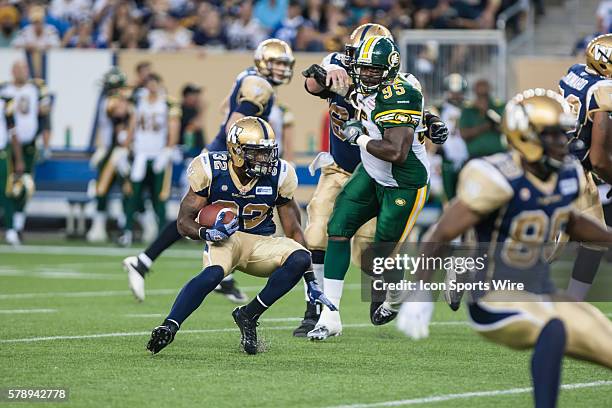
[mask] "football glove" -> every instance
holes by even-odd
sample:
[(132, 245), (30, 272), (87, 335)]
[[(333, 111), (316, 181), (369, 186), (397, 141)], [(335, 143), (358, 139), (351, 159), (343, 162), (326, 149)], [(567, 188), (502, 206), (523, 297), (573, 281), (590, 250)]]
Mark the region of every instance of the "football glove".
[(234, 233), (239, 229), (238, 217), (234, 217), (229, 223), (225, 224), (223, 222), (226, 213), (231, 210), (227, 209), (222, 209), (218, 214), (215, 222), (213, 226), (209, 228), (205, 228), (204, 237), (200, 233), (201, 238), (205, 239), (206, 241), (217, 242), (223, 241), (227, 239)]
[(364, 127), (360, 120), (356, 120), (352, 119), (354, 120), (349, 120), (345, 122), (342, 129), (342, 133), (344, 136), (346, 141), (353, 145), (357, 145), (357, 139), (366, 132), (365, 131)]
[(428, 112), (425, 112), (425, 124), (428, 129), (427, 137), (435, 144), (443, 144), (447, 140), (448, 136), (448, 129), (443, 121), (439, 117)]
[(326, 306), (332, 311), (338, 311), (337, 307), (330, 301), (320, 289), (316, 281), (315, 280), (307, 282), (307, 293), (310, 303), (313, 304), (320, 303)]
[(321, 66), (317, 64), (313, 64), (301, 73), (305, 78), (314, 78), (318, 85), (319, 85), (325, 89), (329, 89), (326, 83), (327, 74), (327, 70)]
[(433, 313), (434, 307), (431, 297), (430, 291), (421, 291), (423, 292), (413, 293), (411, 297), (401, 306), (397, 320), (397, 328), (406, 335), (411, 338), (417, 340), (429, 337), (429, 325)]

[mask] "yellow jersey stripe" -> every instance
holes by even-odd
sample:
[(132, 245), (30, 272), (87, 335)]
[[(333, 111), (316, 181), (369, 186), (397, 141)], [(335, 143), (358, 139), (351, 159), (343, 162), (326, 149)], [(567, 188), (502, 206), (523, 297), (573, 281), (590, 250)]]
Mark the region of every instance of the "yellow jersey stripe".
[(404, 230), (399, 241), (399, 242), (403, 242), (407, 237), (413, 228), (417, 218), (423, 208), (425, 203), (425, 199), (427, 195), (427, 184), (418, 190), (416, 199), (408, 219)]
[(422, 111), (411, 110), (397, 109), (391, 109), (393, 110), (389, 110), (381, 112), (375, 115), (374, 120), (375, 120), (380, 116), (392, 113), (400, 113), (409, 114), (422, 115)]

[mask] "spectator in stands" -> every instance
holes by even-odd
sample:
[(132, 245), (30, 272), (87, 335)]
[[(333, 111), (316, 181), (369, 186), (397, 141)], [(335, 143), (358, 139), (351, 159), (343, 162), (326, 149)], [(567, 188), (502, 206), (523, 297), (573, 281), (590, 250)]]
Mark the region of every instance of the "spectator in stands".
[(221, 15), (218, 9), (213, 7), (210, 7), (209, 11), (199, 18), (199, 23), (194, 30), (193, 39), (193, 44), (200, 46), (205, 46), (226, 47), (227, 43), (227, 38), (223, 24)]
[(491, 29), (495, 27), (495, 17), (501, 5), (501, 0), (415, 0), (414, 4), (417, 10), (414, 14), (414, 27), (418, 29), (429, 28), (443, 29), (448, 28), (487, 29)]
[(31, 6), (29, 13), (29, 19), (30, 23), (20, 30), (17, 35), (12, 44), (14, 47), (23, 48), (29, 51), (44, 51), (50, 48), (61, 46), (58, 30), (53, 26), (45, 23), (45, 9), (40, 6)]
[(153, 30), (149, 33), (148, 38), (150, 45), (150, 49), (155, 51), (168, 50), (172, 50), (172, 51), (185, 49), (191, 47), (192, 33), (188, 30), (180, 25), (179, 16), (173, 12), (170, 12), (164, 18), (162, 24), (163, 28)]
[(90, 19), (84, 19), (71, 27), (64, 36), (62, 42), (62, 46), (68, 48), (95, 48), (96, 46), (93, 31), (93, 25)]
[(17, 35), (18, 30), (19, 14), (18, 10), (14, 6), (10, 5), (4, 5), (0, 7), (0, 48), (9, 47)]
[(300, 0), (290, 0), (289, 3), (286, 18), (276, 26), (272, 32), (271, 37), (280, 39), (288, 43), (294, 49), (296, 49), (296, 40), (300, 29), (307, 27), (312, 28), (312, 23), (304, 18), (302, 15), (302, 10)]
[(270, 31), (279, 25), (283, 20), (287, 14), (288, 8), (288, 0), (258, 0), (253, 9), (254, 16), (266, 30)]
[(182, 97), (181, 106), (182, 112), (180, 128), (180, 143), (185, 158), (193, 158), (200, 154), (205, 145), (205, 139), (202, 124), (202, 119), (205, 107), (201, 99), (201, 88), (193, 84), (187, 84), (182, 91)]
[(232, 22), (228, 24), (227, 29), (228, 45), (230, 49), (247, 49), (251, 50), (256, 48), (259, 43), (267, 38), (267, 32), (258, 20), (253, 16), (252, 9), (252, 2), (248, 0), (239, 5), (237, 15)]
[(589, 42), (596, 37), (611, 32), (612, 28), (612, 0), (605, 0), (600, 2), (597, 11), (597, 27), (595, 32), (580, 39), (574, 46), (573, 55), (577, 56), (583, 54)]
[(85, 19), (90, 17), (92, 8), (92, 0), (52, 0), (50, 4), (49, 14), (57, 19), (65, 21), (72, 25), (82, 21)]
[(147, 38), (146, 31), (146, 27), (141, 27), (137, 21), (131, 21), (122, 32), (118, 42), (116, 45), (118, 48), (125, 49), (145, 49), (149, 47), (149, 42)]
[(473, 89), (475, 96), (474, 100), (463, 108), (460, 116), (459, 123), (461, 137), (465, 140), (470, 159), (484, 156), (504, 151), (506, 150), (506, 144), (499, 129), (499, 123), (503, 110), (504, 105), (501, 101), (494, 99), (491, 95), (489, 82), (485, 79), (479, 79), (474, 85)]
[(347, 31), (346, 22), (347, 17), (342, 0), (332, 2), (325, 4), (319, 0), (309, 0), (303, 16), (310, 21), (309, 25), (304, 27), (300, 30), (296, 44), (297, 50), (310, 51), (334, 51), (342, 49), (346, 35), (351, 31)]

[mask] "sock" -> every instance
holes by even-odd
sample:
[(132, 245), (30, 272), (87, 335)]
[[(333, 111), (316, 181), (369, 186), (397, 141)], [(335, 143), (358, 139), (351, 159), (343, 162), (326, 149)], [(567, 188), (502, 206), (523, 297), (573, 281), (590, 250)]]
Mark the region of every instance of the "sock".
[(198, 275), (190, 280), (182, 289), (178, 295), (167, 318), (174, 321), (180, 326), (189, 315), (198, 308), (205, 298), (219, 283), (223, 279), (224, 273), (222, 267), (214, 265), (206, 268)]
[(101, 224), (104, 228), (106, 225), (106, 213), (101, 211), (97, 211), (94, 216), (94, 223), (99, 224)]
[(555, 407), (559, 391), (560, 379), (563, 358), (566, 341), (566, 332), (562, 321), (558, 319), (551, 319), (544, 327), (541, 332), (535, 345), (531, 365), (532, 377), (534, 389), (535, 408), (544, 408)]
[(328, 279), (343, 280), (348, 270), (350, 263), (350, 240), (344, 240), (340, 241), (334, 240), (328, 240), (327, 252), (325, 254), (324, 270), (325, 282)]
[(144, 252), (144, 253), (153, 263), (159, 256), (164, 251), (176, 242), (182, 238), (178, 231), (176, 219), (167, 223), (158, 235), (156, 239), (149, 246)]
[(339, 309), (340, 307), (340, 302), (343, 290), (344, 282), (343, 280), (330, 279), (326, 278), (324, 280), (324, 289), (325, 287), (324, 293), (333, 304)]
[(147, 254), (143, 252), (138, 255), (138, 261), (144, 266), (145, 266), (148, 271), (151, 268), (153, 261)]
[(584, 300), (593, 282), (603, 256), (604, 252), (600, 250), (595, 250), (581, 246), (580, 245), (574, 265), (569, 286), (568, 285), (567, 294), (578, 300)]
[(290, 255), (282, 265), (271, 274), (265, 286), (254, 300), (245, 306), (244, 311), (247, 316), (252, 319), (257, 319), (266, 310), (279, 299), (292, 289), (303, 276), (310, 266), (311, 262), (310, 254), (304, 250), (297, 250)]
[(229, 282), (233, 281), (233, 273), (228, 275), (221, 281), (225, 282)]
[(25, 214), (26, 213), (20, 212), (15, 212), (13, 216), (13, 223), (14, 229), (18, 231), (19, 232), (23, 231), (25, 224), (26, 219)]

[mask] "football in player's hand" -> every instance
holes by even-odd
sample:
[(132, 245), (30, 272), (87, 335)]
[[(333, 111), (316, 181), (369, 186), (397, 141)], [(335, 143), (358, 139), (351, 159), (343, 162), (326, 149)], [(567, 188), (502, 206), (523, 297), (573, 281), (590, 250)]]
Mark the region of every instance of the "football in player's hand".
[[(211, 204), (202, 208), (199, 212), (196, 221), (201, 225), (207, 227), (212, 227), (216, 220), (218, 213), (222, 210), (228, 208), (221, 204)], [(231, 210), (226, 212), (223, 221), (224, 225), (228, 223), (236, 216)]]

